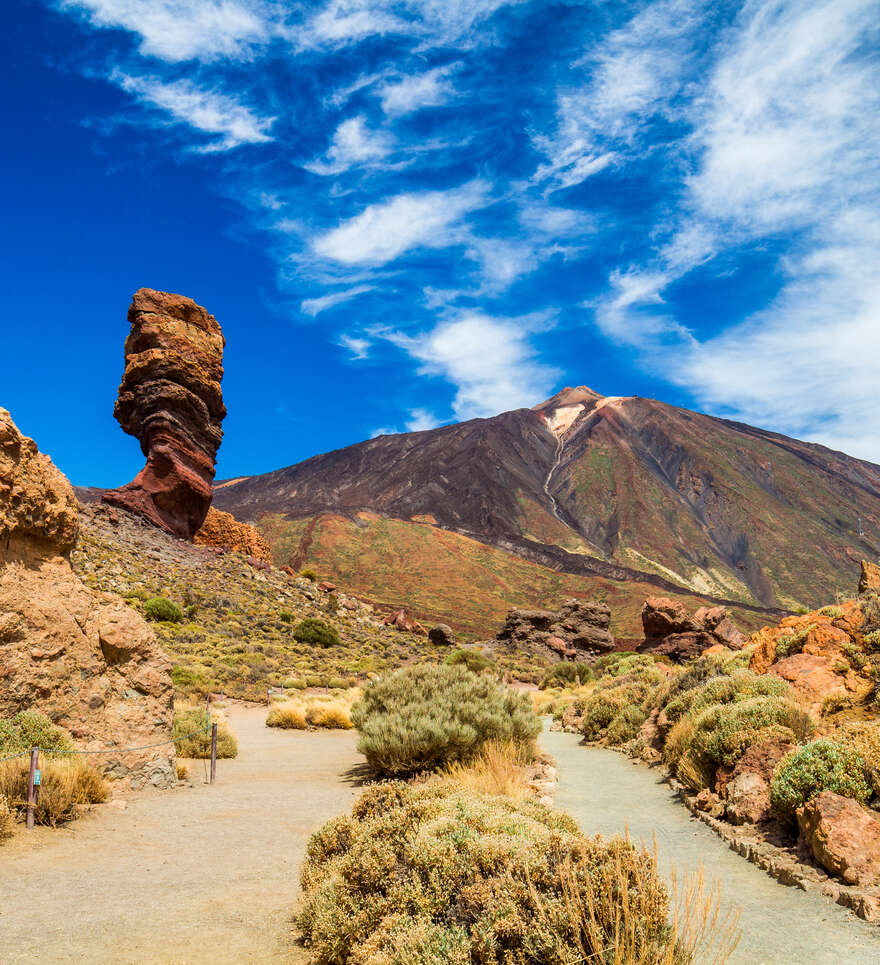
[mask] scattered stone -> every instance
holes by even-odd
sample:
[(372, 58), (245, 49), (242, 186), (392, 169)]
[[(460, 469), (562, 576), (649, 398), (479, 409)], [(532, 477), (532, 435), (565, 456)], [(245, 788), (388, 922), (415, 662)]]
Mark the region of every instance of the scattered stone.
[(802, 837), (817, 862), (828, 871), (838, 876), (846, 884), (872, 887), (880, 885), (880, 822), (866, 809), (856, 801), (828, 791), (822, 791), (797, 810), (797, 818)]
[(445, 624), (438, 624), (428, 632), (428, 636), (432, 643), (439, 646), (454, 646), (456, 643), (456, 637), (452, 628)]
[(707, 813), (716, 818), (721, 818), (724, 814), (724, 806), (719, 795), (707, 788), (700, 791), (696, 796), (695, 801), (695, 805), (698, 810)]
[(751, 745), (729, 774), (719, 774), (720, 790), (726, 800), (726, 815), (735, 824), (755, 824), (771, 820), (770, 785), (775, 767), (793, 745), (776, 742)]
[(125, 344), (125, 368), (114, 413), (124, 431), (138, 439), (148, 460), (143, 470), (126, 486), (103, 493), (103, 501), (135, 512), (178, 537), (191, 540), (203, 524), (211, 503), (216, 454), (222, 439), (221, 423), (226, 414), (221, 389), (224, 336), (215, 318), (189, 298), (142, 287), (135, 294), (127, 317), (132, 327)]
[(240, 553), (268, 564), (273, 563), (270, 547), (263, 537), (253, 526), (239, 521), (230, 514), (210, 507), (204, 522), (193, 538), (193, 543)]

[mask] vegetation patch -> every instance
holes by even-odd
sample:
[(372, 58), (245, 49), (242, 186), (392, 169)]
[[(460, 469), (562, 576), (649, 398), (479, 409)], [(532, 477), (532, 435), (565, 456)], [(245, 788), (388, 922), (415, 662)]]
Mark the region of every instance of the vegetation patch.
[(339, 646), (342, 642), (338, 631), (335, 627), (320, 619), (312, 617), (308, 617), (297, 623), (292, 632), (294, 639), (301, 643), (314, 644), (323, 647)]
[(783, 659), (803, 651), (803, 648), (810, 634), (815, 628), (815, 624), (812, 624), (799, 630), (795, 633), (787, 635), (779, 639), (775, 648), (775, 654), (777, 659)]
[(36, 748), (51, 753), (64, 754), (74, 750), (74, 744), (68, 732), (52, 723), (48, 717), (36, 710), (26, 710), (20, 712), (10, 719), (0, 719), (0, 756), (6, 756)]
[[(79, 758), (41, 760), (40, 768), (42, 777), (39, 798), (34, 811), (34, 819), (37, 824), (53, 826), (75, 819), (81, 805), (101, 803), (107, 800), (109, 792), (103, 777), (95, 767)], [(26, 813), (30, 763), (27, 758), (0, 762), (0, 802), (6, 802), (5, 811), (15, 816), (19, 820), (24, 820)]]
[(217, 759), (235, 758), (238, 753), (237, 741), (224, 722), (207, 713), (204, 708), (189, 707), (175, 710), (173, 720), (173, 738), (177, 755), (189, 759), (209, 759), (211, 755), (211, 727), (213, 722), (218, 722), (217, 743)]
[(484, 654), (478, 651), (469, 649), (458, 649), (448, 656), (445, 662), (451, 666), (463, 666), (473, 673), (479, 673), (490, 668), (495, 667), (493, 661)]
[(352, 708), (352, 721), (360, 733), (358, 748), (374, 771), (385, 776), (404, 776), (473, 758), (488, 741), (511, 741), (531, 746), (540, 732), (541, 724), (526, 696), (517, 694), (485, 675), (477, 675), (458, 665), (419, 665), (401, 670), (369, 686), (362, 699)]
[(791, 751), (778, 765), (771, 783), (771, 803), (777, 815), (792, 822), (797, 809), (821, 791), (827, 790), (856, 800), (863, 804), (871, 797), (871, 790), (865, 778), (865, 760), (859, 753), (830, 740), (820, 739)]
[(158, 596), (147, 599), (143, 605), (143, 612), (146, 619), (156, 622), (181, 623), (184, 618), (184, 612), (179, 605), (164, 597)]

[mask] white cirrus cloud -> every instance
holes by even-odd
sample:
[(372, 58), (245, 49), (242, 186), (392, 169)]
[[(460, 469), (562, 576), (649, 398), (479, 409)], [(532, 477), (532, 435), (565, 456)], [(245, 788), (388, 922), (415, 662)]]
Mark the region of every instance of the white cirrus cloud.
[(390, 199), (370, 205), (358, 215), (313, 239), (311, 245), (313, 252), (320, 257), (348, 265), (382, 265), (415, 248), (442, 248), (461, 242), (460, 222), (464, 215), (486, 204), (487, 192), (482, 182), (472, 182), (459, 188), (442, 191), (400, 194)]
[(450, 65), (436, 68), (420, 74), (409, 75), (384, 84), (375, 91), (381, 99), (381, 103), (384, 113), (393, 116), (400, 116), (429, 107), (443, 105), (455, 95), (455, 88), (449, 77), (456, 65)]
[(223, 93), (202, 89), (187, 80), (165, 82), (156, 77), (134, 76), (115, 70), (110, 78), (144, 105), (163, 111), (175, 122), (182, 123), (204, 134), (216, 135), (220, 138), (198, 149), (204, 152), (224, 151), (246, 144), (266, 143), (273, 140), (269, 132), (276, 118), (261, 117), (233, 98)]
[(321, 175), (333, 175), (341, 173), (355, 166), (378, 161), (386, 157), (393, 149), (393, 140), (386, 132), (367, 129), (364, 116), (356, 116), (340, 123), (334, 132), (331, 144), (327, 151), (325, 160), (314, 161), (305, 165), (306, 169)]
[(457, 420), (494, 415), (512, 409), (529, 406), (548, 396), (560, 372), (539, 361), (531, 339), (536, 331), (548, 327), (547, 315), (518, 318), (497, 318), (473, 311), (442, 321), (429, 331), (415, 335), (399, 332), (386, 332), (382, 336), (420, 362), (420, 374), (442, 377), (457, 388), (452, 408)]
[(409, 416), (405, 423), (406, 432), (416, 432), (430, 430), (438, 427), (444, 424), (444, 420), (440, 419), (432, 412), (424, 408), (415, 408), (410, 411)]
[[(374, 290), (374, 286), (368, 285), (359, 285), (340, 291), (332, 292), (322, 296), (303, 300), (300, 306), (302, 312), (314, 317), (323, 312), (353, 299), (361, 295)], [(351, 347), (347, 342), (345, 347)]]
[(60, 0), (60, 8), (80, 14), (96, 27), (123, 29), (138, 35), (142, 54), (173, 62), (195, 59), (206, 60), (247, 57), (254, 46), (267, 42), (275, 31), (273, 8), (256, 0)]
[(349, 351), (353, 360), (362, 360), (368, 358), (369, 354), (369, 350), (372, 344), (371, 340), (367, 338), (344, 333), (339, 336), (338, 344)]

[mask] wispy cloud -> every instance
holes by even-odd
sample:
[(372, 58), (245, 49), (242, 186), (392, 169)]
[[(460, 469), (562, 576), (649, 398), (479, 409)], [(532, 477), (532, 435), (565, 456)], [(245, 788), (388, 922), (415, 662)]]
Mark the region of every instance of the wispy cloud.
[(187, 61), (191, 59), (246, 58), (254, 46), (266, 43), (276, 30), (272, 7), (257, 0), (60, 0), (59, 7), (80, 14), (96, 27), (125, 29), (137, 35), (141, 53), (171, 62)]
[(410, 113), (428, 107), (442, 105), (454, 96), (455, 89), (450, 76), (456, 65), (434, 68), (424, 73), (406, 76), (392, 82), (385, 83), (377, 90), (384, 112), (389, 115), (398, 116)]
[[(333, 292), (319, 297), (303, 300), (300, 307), (303, 313), (314, 317), (323, 312), (353, 299), (361, 295), (374, 290), (374, 286), (368, 285), (359, 285), (340, 291)], [(346, 346), (350, 347), (349, 342), (345, 342)]]
[(366, 359), (369, 355), (369, 350), (372, 343), (370, 339), (351, 335), (344, 333), (339, 336), (339, 345), (350, 352), (352, 360), (361, 360)]
[(415, 248), (443, 248), (460, 241), (455, 229), (464, 215), (485, 203), (486, 187), (477, 181), (456, 189), (415, 194), (400, 194), (388, 200), (368, 206), (360, 214), (312, 240), (312, 249), (320, 257), (350, 265), (382, 265)]
[(182, 123), (201, 133), (220, 136), (217, 140), (202, 145), (197, 149), (204, 152), (225, 151), (246, 144), (266, 143), (272, 140), (269, 132), (274, 122), (274, 117), (261, 117), (247, 107), (231, 97), (219, 92), (201, 89), (186, 79), (167, 83), (155, 77), (133, 76), (116, 70), (111, 77), (121, 88), (138, 99), (144, 105), (158, 109), (166, 114), (175, 122)]
[(415, 432), (428, 430), (436, 428), (444, 424), (444, 420), (438, 418), (435, 414), (424, 408), (416, 408), (410, 411), (409, 417), (405, 423), (405, 427), (408, 432)]
[(546, 316), (515, 318), (497, 318), (478, 313), (467, 313), (439, 323), (433, 329), (415, 336), (400, 332), (389, 332), (383, 336), (418, 361), (422, 374), (441, 377), (457, 388), (452, 407), (456, 420), (492, 415), (510, 409), (528, 406), (547, 395), (559, 375), (557, 370), (540, 362), (530, 336), (548, 325)]
[(377, 161), (386, 157), (393, 150), (393, 139), (384, 131), (368, 130), (364, 116), (357, 116), (346, 120), (339, 124), (333, 135), (332, 142), (327, 152), (325, 160), (315, 161), (305, 165), (306, 169), (321, 175), (333, 175), (341, 173), (354, 166)]

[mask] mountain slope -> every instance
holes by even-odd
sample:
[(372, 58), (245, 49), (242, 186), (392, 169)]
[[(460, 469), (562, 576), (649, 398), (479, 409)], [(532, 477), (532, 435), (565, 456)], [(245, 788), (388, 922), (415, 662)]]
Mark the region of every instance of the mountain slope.
[[(443, 574), (434, 565), (442, 554), (436, 537), (418, 536), (421, 551), (395, 563), (385, 555), (378, 581), (362, 537), (376, 528), (375, 517), (394, 519), (397, 544), (416, 536), (407, 526), (451, 531), (544, 568), (577, 576), (585, 592), (603, 582), (624, 585), (623, 595), (644, 597), (645, 588), (735, 602), (757, 613), (821, 602), (850, 586), (857, 560), (880, 554), (880, 468), (822, 447), (641, 398), (604, 398), (582, 386), (565, 390), (539, 406), (423, 432), (384, 436), (260, 476), (221, 482), (215, 488), (215, 505), (262, 528), (278, 561), (320, 562), (323, 574), (339, 576), (346, 554), (345, 541), (327, 536), (330, 517), (361, 529), (362, 569), (374, 571), (359, 578), (348, 569), (347, 584), (388, 600), (402, 601), (400, 588), (413, 580), (434, 580), (432, 612), (455, 621), (454, 593), (444, 603)], [(510, 603), (531, 602), (534, 593), (515, 578), (501, 593)], [(370, 553), (389, 540), (376, 534)], [(618, 632), (637, 633), (631, 619)], [(488, 570), (504, 569), (497, 557)]]

